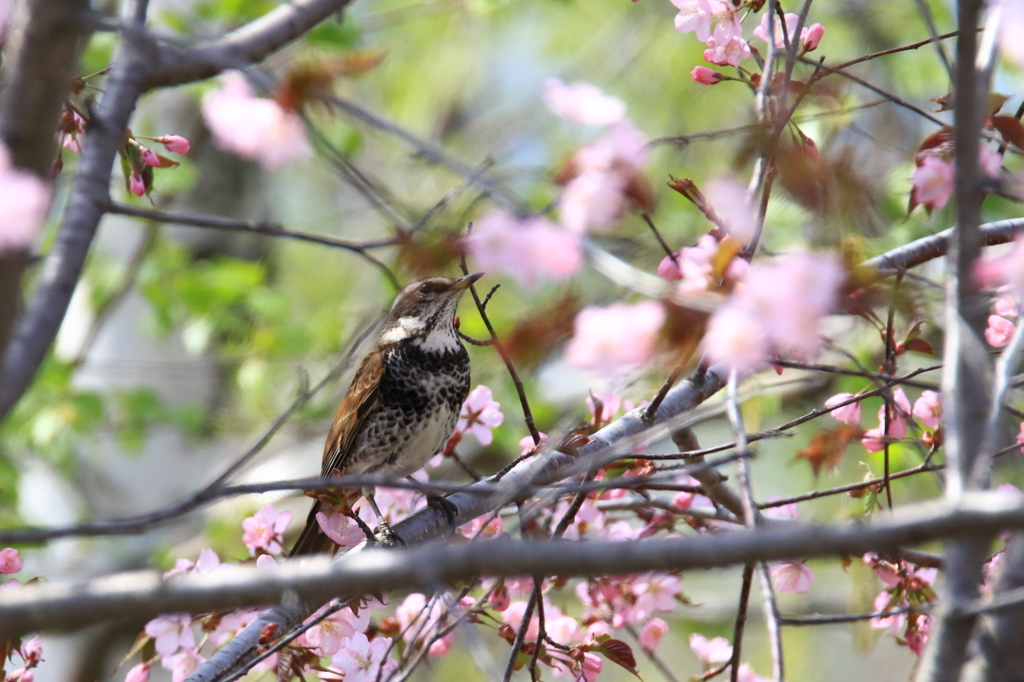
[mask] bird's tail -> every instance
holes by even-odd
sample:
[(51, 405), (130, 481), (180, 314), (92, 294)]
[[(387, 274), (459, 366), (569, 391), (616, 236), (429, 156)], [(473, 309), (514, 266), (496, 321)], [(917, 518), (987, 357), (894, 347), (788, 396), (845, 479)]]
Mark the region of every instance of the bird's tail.
[(335, 544), (323, 531), (320, 527), (316, 517), (321, 508), (321, 503), (318, 499), (313, 504), (307, 517), (306, 525), (289, 554), (289, 558), (293, 557), (324, 553), (332, 553), (336, 548)]

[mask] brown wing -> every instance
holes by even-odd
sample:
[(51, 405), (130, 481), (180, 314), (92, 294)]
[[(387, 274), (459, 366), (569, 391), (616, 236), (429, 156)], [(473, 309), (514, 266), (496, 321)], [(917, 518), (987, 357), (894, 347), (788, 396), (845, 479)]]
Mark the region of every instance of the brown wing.
[(338, 408), (325, 444), (322, 465), (322, 476), (327, 477), (336, 468), (343, 471), (347, 468), (350, 451), (356, 435), (367, 414), (378, 402), (380, 382), (383, 374), (383, 358), (381, 352), (375, 349), (365, 357), (354, 377), (347, 393)]

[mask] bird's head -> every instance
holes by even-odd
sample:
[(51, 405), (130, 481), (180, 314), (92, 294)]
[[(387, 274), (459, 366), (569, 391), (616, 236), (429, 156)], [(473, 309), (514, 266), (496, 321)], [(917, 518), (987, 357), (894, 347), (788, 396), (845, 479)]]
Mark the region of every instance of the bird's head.
[(446, 350), (458, 344), (454, 326), (455, 311), (464, 291), (485, 273), (472, 273), (459, 278), (434, 277), (414, 282), (406, 286), (398, 295), (392, 307), (379, 340), (384, 343), (396, 343), (410, 339), (423, 345), (438, 346), (438, 350)]

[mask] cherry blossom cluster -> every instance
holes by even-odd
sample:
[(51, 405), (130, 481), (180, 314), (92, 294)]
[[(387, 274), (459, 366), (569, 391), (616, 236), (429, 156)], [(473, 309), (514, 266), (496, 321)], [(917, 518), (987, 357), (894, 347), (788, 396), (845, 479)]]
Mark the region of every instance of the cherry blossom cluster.
[(159, 137), (151, 137), (135, 135), (129, 130), (126, 134), (125, 144), (119, 151), (125, 173), (126, 185), (129, 192), (136, 196), (149, 195), (153, 189), (153, 170), (159, 168), (172, 168), (180, 165), (180, 163), (162, 155), (138, 141), (145, 140), (162, 144), (170, 153), (187, 154), (191, 147), (187, 139), (177, 135), (167, 135)]
[(936, 594), (932, 586), (937, 575), (937, 568), (917, 568), (903, 560), (891, 561), (874, 554), (865, 554), (863, 559), (874, 571), (885, 586), (874, 601), (874, 612), (881, 613), (900, 611), (891, 615), (875, 617), (871, 622), (873, 628), (886, 630), (894, 636), (900, 645), (906, 646), (919, 656), (927, 640), (931, 625), (931, 617), (918, 609), (936, 600)]
[[(707, 47), (703, 55), (704, 60), (714, 65), (740, 67), (741, 62), (752, 55), (754, 48), (743, 36), (743, 17), (749, 10), (758, 11), (763, 4), (754, 2), (734, 3), (724, 0), (671, 0), (680, 11), (675, 18), (676, 29), (683, 33), (694, 33), (698, 40), (705, 43)], [(752, 36), (768, 46), (770, 33), (775, 48), (788, 50), (795, 40), (799, 17), (791, 13), (786, 14), (784, 23), (766, 11), (762, 16), (761, 23), (752, 31)], [(825, 29), (819, 22), (805, 27), (800, 32), (798, 54), (803, 55), (817, 48), (824, 35)], [(690, 74), (700, 84), (714, 84), (725, 78), (721, 73), (699, 65)]]
[(642, 169), (647, 157), (647, 137), (626, 118), (626, 106), (622, 100), (606, 95), (590, 83), (567, 83), (551, 78), (545, 85), (543, 96), (548, 108), (562, 119), (582, 125), (600, 127), (600, 135), (592, 142), (577, 151), (558, 173), (557, 182), (564, 187), (558, 206), (559, 222), (544, 215), (516, 216), (503, 209), (493, 209), (478, 219), (465, 247), (484, 270), (509, 274), (525, 289), (533, 289), (543, 282), (565, 280), (579, 270), (583, 262), (582, 238), (589, 233), (604, 233), (613, 227), (630, 206), (650, 207), (653, 193)]
[[(43, 642), (39, 636), (34, 636), (28, 639), (0, 643), (0, 678), (5, 682), (33, 682), (35, 678), (34, 670), (42, 660)], [(24, 566), (24, 561), (17, 549), (8, 547), (0, 550), (0, 575), (12, 575), (21, 571)], [(0, 584), (0, 592), (19, 589), (22, 583), (16, 578), (11, 578)], [(5, 673), (6, 663), (21, 664), (9, 673)]]

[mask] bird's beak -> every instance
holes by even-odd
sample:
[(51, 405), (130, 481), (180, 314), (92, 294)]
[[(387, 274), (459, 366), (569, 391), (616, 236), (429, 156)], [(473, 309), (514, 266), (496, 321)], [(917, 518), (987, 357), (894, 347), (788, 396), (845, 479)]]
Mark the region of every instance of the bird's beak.
[(464, 276), (455, 281), (455, 282), (451, 287), (449, 291), (455, 292), (465, 290), (472, 284), (484, 276), (485, 272), (476, 272)]

